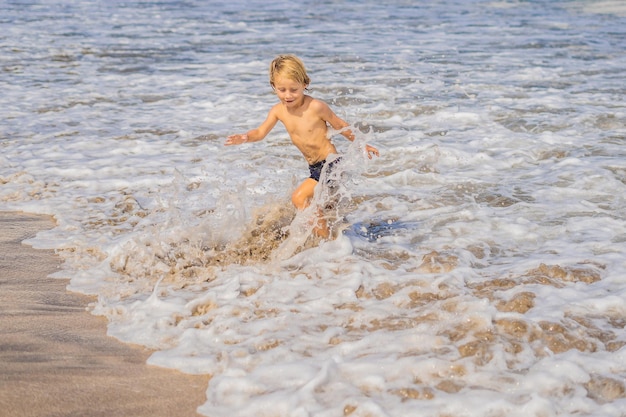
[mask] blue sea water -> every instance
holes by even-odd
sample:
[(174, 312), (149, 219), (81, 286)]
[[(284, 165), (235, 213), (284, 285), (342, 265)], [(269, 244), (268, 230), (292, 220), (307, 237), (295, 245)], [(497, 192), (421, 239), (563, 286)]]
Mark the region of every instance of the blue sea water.
[[(57, 277), (70, 279), (68, 289), (95, 296), (89, 311), (107, 317), (111, 336), (155, 349), (148, 363), (212, 377), (199, 413), (212, 416), (622, 416), (626, 403), (626, 158), (626, 8), (622, 1), (314, 1), (309, 3), (244, 1), (1, 1), (0, 9), (0, 209), (52, 214), (58, 225), (28, 241), (36, 247), (55, 249), (65, 262)], [(225, 136), (256, 128), (276, 101), (266, 77), (269, 62), (280, 53), (295, 53), (304, 60), (312, 80), (309, 94), (325, 101), (359, 133), (354, 145), (339, 136), (333, 139), (346, 161), (343, 183), (327, 213), (334, 223), (335, 239), (320, 241), (308, 238), (309, 212), (297, 213), (291, 208), (290, 193), (308, 174), (306, 163), (280, 125), (262, 142), (224, 148)], [(379, 147), (381, 157), (370, 161), (361, 153), (364, 142)], [(315, 200), (326, 204), (326, 189)]]

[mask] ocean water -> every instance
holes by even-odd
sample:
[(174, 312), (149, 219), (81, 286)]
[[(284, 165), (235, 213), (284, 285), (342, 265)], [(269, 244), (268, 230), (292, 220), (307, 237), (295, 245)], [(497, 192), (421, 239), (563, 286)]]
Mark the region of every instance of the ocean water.
[[(0, 1), (0, 209), (52, 214), (58, 225), (27, 241), (36, 247), (55, 249), (65, 263), (54, 276), (69, 279), (69, 290), (96, 296), (87, 309), (108, 319), (110, 336), (154, 349), (150, 364), (211, 376), (199, 413), (213, 417), (250, 416), (440, 416), (625, 416), (626, 401), (626, 7), (622, 1), (316, 1), (305, 3), (282, 1)], [(356, 142), (333, 138), (345, 161), (338, 188), (319, 187), (313, 207), (322, 206), (333, 227), (334, 238), (323, 242), (309, 237), (314, 208), (297, 214), (291, 206), (290, 193), (308, 174), (307, 165), (280, 125), (262, 142), (225, 148), (225, 136), (257, 127), (276, 100), (268, 84), (267, 67), (273, 56), (293, 52), (303, 58), (312, 79), (310, 94), (325, 101), (356, 129)], [(382, 156), (369, 161), (361, 152), (366, 142), (378, 147)]]

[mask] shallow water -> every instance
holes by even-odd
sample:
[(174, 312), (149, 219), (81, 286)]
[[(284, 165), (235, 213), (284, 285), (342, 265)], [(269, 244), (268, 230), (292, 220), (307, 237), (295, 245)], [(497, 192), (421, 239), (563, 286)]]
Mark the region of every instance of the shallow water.
[[(55, 248), (65, 262), (57, 277), (70, 278), (70, 290), (98, 296), (89, 310), (109, 318), (109, 335), (156, 349), (149, 363), (212, 376), (200, 413), (209, 416), (622, 416), (626, 401), (626, 296), (625, 125), (626, 11), (619, 1), (445, 1), (424, 5), (401, 1), (288, 3), (171, 1), (0, 3), (0, 115), (0, 209), (54, 214), (59, 224), (28, 242), (40, 248)], [(311, 211), (297, 214), (290, 206), (290, 191), (307, 176), (307, 165), (279, 126), (262, 143), (223, 147), (225, 136), (255, 127), (275, 102), (265, 74), (270, 60), (284, 51), (299, 54), (306, 63), (312, 79), (310, 94), (326, 101), (360, 133), (354, 146), (339, 137), (334, 140), (345, 161), (341, 187), (317, 195), (333, 226), (334, 240), (309, 239)], [(361, 153), (364, 142), (378, 146), (382, 157), (370, 161)]]

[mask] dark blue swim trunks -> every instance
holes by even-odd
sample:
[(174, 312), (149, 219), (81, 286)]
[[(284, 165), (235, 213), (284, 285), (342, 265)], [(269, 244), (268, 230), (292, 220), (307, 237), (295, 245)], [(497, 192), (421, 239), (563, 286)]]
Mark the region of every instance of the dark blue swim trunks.
[[(310, 178), (314, 179), (314, 180), (319, 182), (320, 177), (323, 169), (326, 164), (326, 160), (322, 160), (312, 165), (309, 165), (310, 174)], [(328, 163), (328, 168), (327, 177), (335, 165), (341, 161), (341, 157), (339, 157)]]

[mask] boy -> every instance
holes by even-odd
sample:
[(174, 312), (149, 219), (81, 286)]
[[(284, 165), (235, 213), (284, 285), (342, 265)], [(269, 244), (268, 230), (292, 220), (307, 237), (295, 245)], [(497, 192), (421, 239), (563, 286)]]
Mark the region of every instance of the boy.
[[(243, 143), (260, 141), (271, 131), (279, 120), (284, 125), (293, 143), (302, 153), (309, 165), (310, 177), (303, 181), (292, 194), (292, 202), (299, 211), (309, 206), (327, 158), (332, 154), (337, 154), (337, 150), (328, 137), (328, 125), (337, 130), (348, 140), (353, 141), (355, 137), (350, 129), (344, 129), (350, 125), (335, 114), (326, 103), (304, 94), (311, 81), (301, 60), (294, 55), (280, 55), (271, 62), (269, 71), (270, 83), (280, 102), (271, 108), (266, 119), (260, 126), (245, 133), (228, 136), (225, 145), (234, 145)], [(312, 231), (318, 236), (326, 239), (329, 234), (327, 224), (321, 217)], [(373, 155), (379, 156), (378, 150), (372, 146), (366, 145), (367, 156), (371, 159)]]

